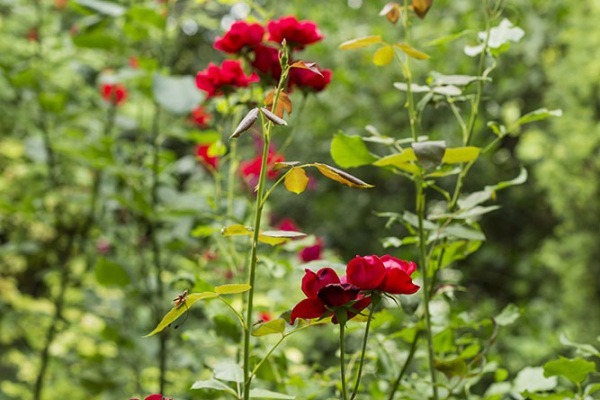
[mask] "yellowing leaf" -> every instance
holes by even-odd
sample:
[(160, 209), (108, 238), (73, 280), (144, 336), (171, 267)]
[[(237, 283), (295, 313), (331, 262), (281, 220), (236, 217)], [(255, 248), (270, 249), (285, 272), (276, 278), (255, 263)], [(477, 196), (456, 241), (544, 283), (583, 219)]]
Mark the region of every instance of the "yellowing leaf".
[(442, 163), (449, 164), (453, 164), (469, 162), (474, 160), (478, 157), (480, 152), (480, 148), (472, 146), (467, 147), (451, 148), (447, 148), (442, 159)]
[(259, 238), (260, 242), (272, 245), (272, 246), (284, 243), (290, 240), (290, 239), (294, 239), (301, 238), (306, 236), (306, 234), (300, 232), (290, 231), (265, 231), (260, 233)]
[(166, 314), (153, 331), (143, 337), (148, 337), (160, 332), (173, 323), (177, 319), (186, 312), (190, 310), (188, 309), (195, 303), (200, 300), (217, 297), (217, 293), (213, 292), (204, 292), (200, 293), (193, 293), (188, 295), (185, 302), (173, 308)]
[(286, 322), (282, 319), (278, 318), (259, 325), (256, 329), (253, 330), (252, 335), (255, 336), (266, 336), (266, 335), (282, 333), (284, 332), (286, 326)]
[(285, 188), (289, 191), (298, 194), (302, 193), (306, 188), (309, 182), (309, 178), (307, 177), (306, 173), (303, 168), (293, 167), (286, 175), (284, 182)]
[(430, 56), (416, 49), (405, 43), (397, 43), (393, 45), (402, 51), (410, 57), (421, 60), (425, 60), (429, 58), (430, 58)]
[(288, 114), (292, 114), (292, 103), (289, 97), (285, 91), (281, 91), (279, 95), (277, 104), (274, 110), (273, 109), (275, 90), (271, 90), (265, 97), (264, 103), (266, 107), (278, 116), (278, 117), (283, 118), (285, 110)]
[(318, 169), (320, 173), (329, 178), (336, 181), (348, 186), (352, 187), (361, 188), (372, 188), (373, 186), (345, 172), (338, 169), (325, 164), (319, 163), (312, 164)]
[(422, 19), (424, 18), (431, 6), (433, 2), (433, 0), (412, 0), (412, 6), (413, 10), (418, 17)]
[(346, 50), (362, 48), (368, 46), (372, 44), (378, 44), (383, 42), (381, 36), (377, 35), (372, 35), (374, 36), (369, 36), (361, 38), (357, 38), (344, 42), (338, 47), (343, 50)]
[(390, 63), (393, 59), (395, 53), (393, 47), (388, 45), (379, 49), (374, 53), (372, 62), (377, 66), (384, 66)]
[(390, 23), (395, 24), (398, 22), (400, 16), (400, 12), (401, 8), (398, 3), (387, 3), (384, 7), (380, 12), (379, 15), (382, 16), (386, 16), (387, 19)]
[(388, 156), (384, 157), (373, 163), (374, 165), (382, 167), (391, 165), (392, 166), (398, 166), (401, 164), (407, 164), (405, 163), (416, 161), (417, 159), (413, 149), (411, 148), (407, 148), (401, 152)]
[(237, 224), (226, 227), (225, 227), (221, 230), (221, 234), (224, 236), (230, 236), (247, 235), (251, 235), (253, 231), (253, 229), (249, 227), (240, 224)]
[(251, 289), (251, 285), (247, 284), (225, 284), (227, 285), (223, 285), (217, 286), (215, 288), (215, 292), (220, 295), (223, 294), (236, 294), (245, 292)]

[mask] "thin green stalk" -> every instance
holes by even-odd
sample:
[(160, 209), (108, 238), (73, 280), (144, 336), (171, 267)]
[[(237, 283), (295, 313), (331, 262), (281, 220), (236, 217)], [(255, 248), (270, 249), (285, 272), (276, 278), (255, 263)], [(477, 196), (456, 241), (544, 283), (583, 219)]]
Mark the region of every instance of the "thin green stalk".
[(340, 367), (342, 391), (342, 399), (347, 400), (348, 398), (347, 393), (345, 373), (345, 340), (344, 336), (345, 331), (345, 327), (343, 323), (340, 323), (340, 333), (339, 337), (340, 345)]
[(361, 354), (359, 363), (355, 385), (353, 391), (349, 400), (353, 400), (357, 396), (360, 383), (366, 350), (368, 337), (372, 318), (376, 304), (372, 302), (368, 316), (366, 324), (365, 331), (363, 339)]
[(426, 197), (423, 186), (423, 181), (419, 179), (416, 182), (417, 189), (416, 198), (416, 207), (418, 219), (419, 245), (419, 258), (422, 271), (423, 281), (423, 286), (422, 290), (423, 296), (425, 319), (425, 327), (427, 343), (427, 348), (429, 363), (429, 369), (431, 378), (433, 394), (433, 400), (439, 400), (437, 382), (435, 370), (435, 362), (432, 335), (430, 310), (429, 305), (431, 297), (432, 289), (429, 282), (430, 274), (426, 250), (426, 241), (424, 225), (425, 213)]
[(408, 369), (408, 367), (413, 358), (417, 348), (417, 344), (420, 336), (420, 332), (417, 332), (414, 337), (406, 360), (396, 379), (393, 385), (387, 400), (393, 400), (395, 394), (404, 375)]
[[(410, 64), (410, 57), (406, 57), (405, 61), (402, 62), (402, 66), (403, 74), (405, 78), (407, 86), (407, 101), (411, 134), (413, 141), (418, 141), (418, 135), (416, 127), (417, 122), (417, 118), (412, 90), (412, 74)], [(410, 39), (409, 21), (408, 17), (409, 13), (407, 11), (409, 8), (408, 0), (404, 0), (404, 6), (402, 14), (402, 20), (405, 36), (405, 42), (410, 45)]]
[(271, 355), (277, 348), (285, 339), (287, 335), (282, 335), (282, 336), (277, 342), (261, 360), (254, 368), (251, 373), (251, 377), (253, 377), (263, 364)]

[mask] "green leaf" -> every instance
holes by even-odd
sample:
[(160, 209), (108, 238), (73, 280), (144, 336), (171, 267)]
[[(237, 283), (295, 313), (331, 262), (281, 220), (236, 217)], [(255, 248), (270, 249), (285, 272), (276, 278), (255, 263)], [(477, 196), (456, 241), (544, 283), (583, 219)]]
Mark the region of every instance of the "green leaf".
[(224, 391), (229, 393), (237, 397), (237, 393), (231, 388), (222, 382), (215, 379), (211, 379), (209, 380), (199, 380), (194, 383), (191, 388), (193, 390), (209, 390)]
[(300, 167), (294, 167), (285, 175), (284, 185), (287, 190), (293, 193), (299, 194), (304, 192), (310, 181), (304, 169)]
[(447, 378), (451, 378), (456, 376), (463, 377), (465, 376), (468, 370), (467, 364), (464, 359), (460, 358), (456, 358), (449, 360), (435, 360), (435, 369), (445, 374)]
[(557, 360), (553, 360), (544, 364), (544, 377), (558, 376), (562, 376), (568, 379), (574, 383), (579, 384), (587, 378), (589, 374), (596, 371), (596, 366), (594, 362), (588, 361), (582, 358), (568, 359), (562, 356)]
[(448, 226), (440, 228), (439, 230), (432, 232), (432, 233), (428, 240), (430, 241), (437, 240), (448, 237), (452, 237), (460, 239), (464, 239), (478, 241), (485, 241), (485, 235), (481, 231), (464, 225), (453, 224)]
[[(411, 83), (410, 87), (411, 93), (423, 93), (432, 91), (431, 87), (427, 86), (420, 85), (413, 83)], [(406, 92), (407, 91), (409, 86), (406, 83), (402, 82), (396, 82), (392, 85), (398, 90)]]
[(529, 123), (546, 119), (552, 117), (562, 117), (562, 109), (549, 110), (546, 108), (542, 108), (537, 110), (530, 112), (524, 115), (517, 120), (517, 125), (523, 125)]
[(594, 356), (596, 357), (600, 357), (600, 352), (597, 348), (590, 344), (576, 343), (572, 341), (563, 333), (559, 336), (559, 340), (562, 345), (575, 348), (578, 354), (584, 357)]
[(333, 159), (336, 164), (343, 168), (348, 168), (357, 167), (371, 164), (378, 159), (370, 153), (362, 138), (359, 136), (354, 136), (346, 135), (340, 132), (340, 133), (335, 134), (331, 144), (331, 148), (330, 152)]
[(253, 336), (264, 336), (274, 334), (279, 334), (284, 332), (286, 327), (286, 321), (280, 318), (279, 318), (261, 324), (255, 329), (251, 332)]
[(420, 60), (425, 60), (431, 57), (428, 55), (416, 49), (405, 43), (398, 43), (393, 46), (399, 49), (407, 55), (412, 58), (414, 58)]
[(377, 66), (384, 66), (389, 64), (394, 58), (395, 52), (392, 46), (387, 45), (378, 49), (373, 56), (372, 62)]
[(425, 142), (416, 142), (412, 143), (412, 147), (419, 163), (427, 170), (431, 170), (437, 167), (442, 161), (446, 148), (445, 141), (427, 141)]
[(109, 287), (113, 286), (122, 287), (128, 285), (131, 281), (129, 274), (123, 266), (115, 262), (106, 259), (106, 258), (100, 257), (95, 266), (95, 277), (99, 284)]
[(186, 312), (188, 312), (190, 307), (198, 301), (200, 300), (217, 297), (219, 295), (214, 292), (204, 292), (200, 293), (195, 293), (189, 294), (186, 298), (185, 302), (178, 306), (172, 308), (162, 319), (154, 330), (143, 337), (148, 337), (160, 332), (171, 324), (182, 315)]
[(110, 50), (115, 50), (122, 46), (122, 44), (117, 37), (111, 35), (99, 30), (93, 30), (91, 31), (82, 33), (75, 35), (72, 39), (73, 43), (77, 46), (83, 48), (88, 48)]
[(480, 148), (472, 146), (466, 146), (468, 147), (447, 148), (444, 153), (442, 160), (442, 163), (449, 164), (453, 164), (469, 162), (477, 159), (480, 153)]
[(542, 391), (549, 391), (554, 389), (557, 385), (557, 381), (556, 377), (552, 377), (548, 378), (544, 376), (543, 368), (539, 367), (526, 367), (519, 372), (514, 380), (513, 387), (515, 392), (520, 393), (527, 391), (535, 392)]
[(461, 86), (465, 86), (471, 83), (480, 79), (481, 78), (476, 76), (462, 75), (446, 75), (435, 72), (432, 72), (431, 75), (433, 79), (432, 85), (446, 85)]
[(195, 228), (190, 233), (192, 237), (208, 237), (212, 235), (213, 233), (217, 231), (217, 228), (211, 226), (205, 225), (200, 225)]
[(259, 238), (260, 242), (272, 245), (276, 245), (284, 243), (292, 239), (302, 238), (306, 236), (306, 234), (300, 232), (290, 231), (286, 231), (280, 230), (282, 231), (264, 231), (260, 233)]
[(292, 400), (297, 397), (275, 392), (260, 388), (250, 389), (250, 398), (255, 399), (271, 399)]
[(497, 325), (502, 326), (507, 326), (515, 322), (520, 316), (521, 312), (517, 306), (513, 304), (508, 304), (494, 319)]
[(116, 17), (120, 16), (124, 14), (126, 9), (122, 6), (112, 2), (97, 0), (75, 0), (76, 3), (83, 6), (98, 12), (112, 17)]
[(154, 98), (159, 105), (171, 113), (178, 115), (185, 115), (191, 112), (203, 100), (203, 96), (195, 85), (195, 79), (191, 76), (167, 76), (156, 73), (153, 76), (153, 92)]
[(223, 285), (217, 286), (214, 289), (216, 294), (220, 295), (225, 294), (236, 294), (245, 292), (249, 290), (250, 290), (251, 286), (248, 284), (227, 284)]
[(511, 180), (507, 181), (499, 182), (498, 184), (484, 187), (487, 190), (492, 189), (496, 191), (504, 189), (513, 186), (522, 184), (526, 182), (528, 176), (527, 171), (525, 168), (521, 168), (519, 175), (515, 178)]
[(213, 369), (213, 373), (215, 378), (222, 381), (234, 382), (238, 383), (242, 383), (244, 378), (243, 376), (244, 374), (242, 368), (235, 362), (231, 360), (225, 360), (217, 363)]
[(326, 164), (319, 163), (315, 163), (311, 164), (318, 169), (321, 174), (333, 180), (343, 184), (350, 187), (359, 188), (372, 188), (373, 186), (347, 173), (336, 168), (330, 166)]
[(378, 44), (383, 42), (382, 37), (378, 35), (369, 36), (365, 37), (352, 39), (345, 42), (340, 45), (338, 49), (345, 50), (355, 49), (362, 48), (368, 46), (372, 44)]
[(374, 162), (373, 165), (380, 167), (384, 167), (391, 166), (395, 167), (412, 174), (418, 174), (420, 171), (417, 165), (414, 163), (417, 159), (414, 151), (412, 148), (408, 148), (399, 153), (384, 157)]
[(249, 227), (239, 224), (235, 224), (221, 229), (221, 234), (224, 236), (238, 236), (243, 235), (248, 236), (252, 234), (253, 230), (251, 227)]

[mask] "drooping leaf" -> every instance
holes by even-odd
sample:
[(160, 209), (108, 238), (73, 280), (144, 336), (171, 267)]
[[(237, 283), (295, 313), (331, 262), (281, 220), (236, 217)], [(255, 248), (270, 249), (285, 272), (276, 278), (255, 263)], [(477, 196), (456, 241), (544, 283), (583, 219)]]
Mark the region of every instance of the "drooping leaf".
[(341, 183), (348, 186), (358, 188), (372, 188), (373, 186), (345, 172), (338, 169), (325, 164), (319, 163), (315, 163), (311, 165), (313, 165), (318, 169), (321, 174), (333, 180)]
[(480, 152), (480, 148), (472, 146), (466, 146), (468, 147), (447, 148), (444, 153), (442, 160), (442, 163), (449, 164), (466, 163), (475, 160), (479, 156)]
[(254, 123), (258, 118), (259, 108), (252, 108), (246, 115), (238, 125), (234, 131), (230, 136), (229, 139), (236, 138), (240, 136), (244, 132), (248, 130)]
[(463, 377), (465, 376), (468, 370), (467, 364), (463, 358), (453, 358), (455, 359), (443, 360), (435, 360), (435, 369), (443, 373), (447, 378), (451, 378), (456, 376)]
[(208, 380), (199, 380), (195, 382), (191, 387), (192, 390), (209, 390), (224, 391), (229, 393), (233, 395), (233, 396), (237, 396), (237, 392), (222, 382), (218, 380), (214, 379)]
[(585, 357), (595, 356), (596, 357), (600, 357), (600, 352), (597, 348), (590, 344), (584, 343), (578, 343), (571, 341), (563, 332), (559, 337), (560, 343), (565, 346), (575, 348), (578, 355)]
[(479, 241), (485, 241), (485, 235), (479, 230), (463, 225), (456, 224), (452, 224), (441, 228), (433, 232), (429, 238), (430, 241), (437, 240), (449, 237), (453, 238), (470, 240)]
[(272, 112), (265, 108), (260, 108), (260, 110), (266, 118), (270, 120), (272, 122), (277, 125), (282, 125), (287, 126), (287, 122), (283, 119), (279, 117)]
[(167, 76), (156, 73), (153, 76), (153, 93), (155, 101), (165, 109), (170, 112), (177, 115), (185, 115), (189, 113), (202, 101), (203, 97), (200, 91), (195, 88), (195, 79), (191, 76)]
[(442, 86), (437, 86), (432, 88), (432, 92), (438, 94), (446, 96), (458, 96), (462, 95), (462, 90), (456, 86), (452, 85), (444, 85)]
[(356, 49), (368, 46), (372, 44), (378, 44), (383, 42), (382, 37), (378, 35), (369, 36), (350, 40), (343, 43), (338, 48), (344, 50)]
[(286, 92), (282, 91), (280, 92), (275, 110), (273, 110), (273, 105), (275, 98), (275, 90), (271, 90), (266, 94), (264, 102), (265, 106), (277, 115), (278, 117), (283, 118), (285, 110), (290, 116), (293, 108), (291, 100)]
[(427, 170), (432, 170), (441, 164), (446, 149), (446, 145), (445, 141), (427, 141), (425, 142), (414, 142), (412, 145), (414, 152), (419, 163)]
[(423, 52), (414, 48), (409, 45), (405, 43), (397, 43), (393, 45), (410, 57), (419, 60), (425, 60), (430, 58), (430, 56)]
[(528, 113), (519, 118), (517, 122), (518, 125), (523, 125), (529, 123), (546, 119), (552, 117), (562, 117), (562, 109), (549, 110), (546, 108), (542, 108)]
[(384, 167), (385, 166), (393, 166), (400, 167), (405, 164), (412, 162), (417, 161), (416, 154), (412, 148), (408, 148), (399, 153), (384, 157), (372, 163), (376, 166)]
[(284, 243), (292, 239), (302, 238), (306, 236), (306, 234), (300, 232), (290, 231), (282, 231), (264, 231), (259, 234), (259, 240), (260, 242), (272, 245), (272, 246)]
[(219, 295), (226, 294), (237, 294), (245, 292), (249, 290), (250, 290), (251, 286), (248, 284), (227, 284), (223, 285), (217, 286), (214, 288), (215, 292)]
[(284, 185), (287, 190), (293, 193), (299, 194), (304, 192), (310, 181), (304, 169), (305, 168), (293, 167), (286, 175), (284, 182)]
[(279, 334), (284, 332), (286, 327), (286, 321), (280, 318), (279, 318), (261, 324), (252, 331), (252, 336), (264, 336), (274, 334)]
[(307, 69), (320, 76), (323, 76), (322, 72), (319, 69), (316, 63), (303, 61), (301, 60), (302, 61), (297, 61), (293, 63), (290, 67), (291, 68), (296, 68)]
[(200, 293), (194, 293), (187, 295), (185, 302), (177, 306), (172, 308), (163, 318), (159, 323), (155, 329), (143, 337), (148, 337), (160, 332), (173, 323), (177, 319), (186, 312), (188, 312), (190, 307), (198, 301), (200, 300), (217, 297), (217, 293), (213, 292), (204, 292)]
[(422, 19), (423, 19), (432, 5), (433, 1), (434, 0), (412, 0), (412, 4), (413, 10), (418, 17)]
[(213, 370), (214, 378), (219, 380), (224, 381), (239, 383), (243, 382), (244, 376), (243, 370), (235, 361), (229, 360), (219, 361), (214, 367)]
[(109, 287), (122, 287), (126, 286), (131, 282), (131, 278), (128, 272), (122, 265), (100, 256), (95, 266), (95, 275), (97, 282), (101, 285)]
[(343, 168), (348, 168), (357, 167), (371, 164), (378, 159), (370, 153), (362, 138), (359, 136), (350, 136), (340, 132), (334, 135), (331, 145), (330, 153), (335, 163)]
[(250, 399), (272, 399), (289, 400), (293, 400), (297, 397), (275, 392), (264, 389), (259, 388), (255, 388), (250, 390)]
[(494, 321), (500, 326), (507, 326), (515, 322), (520, 316), (521, 312), (517, 306), (513, 304), (508, 304), (498, 315), (494, 317)]
[(393, 60), (395, 53), (393, 47), (389, 45), (380, 48), (374, 53), (372, 61), (377, 66), (384, 66), (388, 64)]
[(589, 374), (596, 371), (596, 366), (594, 362), (588, 361), (582, 358), (568, 359), (562, 356), (557, 360), (553, 360), (544, 364), (544, 377), (558, 376), (562, 376), (568, 379), (575, 384), (579, 384), (587, 378)]
[[(420, 85), (413, 83), (411, 83), (410, 88), (411, 92), (414, 93), (421, 93), (430, 92), (431, 90), (432, 89), (428, 86)], [(406, 83), (402, 82), (397, 82), (392, 85), (397, 89), (405, 92), (408, 91), (408, 86)]]
[(250, 227), (245, 226), (240, 224), (237, 224), (222, 228), (221, 233), (224, 236), (232, 236), (247, 235), (251, 235), (253, 231), (254, 230)]

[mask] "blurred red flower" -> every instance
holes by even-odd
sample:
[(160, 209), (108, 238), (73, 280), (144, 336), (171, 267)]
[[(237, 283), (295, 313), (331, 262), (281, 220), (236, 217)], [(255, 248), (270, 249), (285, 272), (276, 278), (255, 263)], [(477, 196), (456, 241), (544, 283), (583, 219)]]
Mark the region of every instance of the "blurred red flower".
[(347, 281), (361, 290), (376, 290), (392, 294), (412, 294), (419, 290), (419, 286), (414, 284), (410, 276), (417, 268), (415, 263), (402, 260), (393, 257), (389, 255), (385, 255), (381, 257), (372, 255), (363, 257), (357, 256), (348, 263), (347, 268)]
[(272, 314), (267, 311), (264, 311), (259, 313), (259, 320), (264, 323), (264, 322), (268, 322), (272, 320), (273, 318)]
[(315, 244), (311, 246), (308, 246), (302, 249), (299, 254), (299, 258), (304, 262), (308, 262), (321, 259), (322, 251), (324, 247), (323, 242), (321, 238), (317, 238), (317, 240)]
[(211, 97), (227, 93), (238, 87), (246, 87), (251, 83), (259, 81), (257, 74), (245, 75), (240, 62), (236, 60), (224, 60), (220, 67), (210, 62), (208, 67), (197, 74), (196, 79), (196, 86), (207, 93), (207, 97)]
[(204, 165), (213, 169), (217, 169), (219, 160), (219, 156), (212, 156), (208, 154), (208, 152), (210, 145), (204, 144), (200, 144), (202, 145), (197, 145), (195, 151), (197, 159), (204, 164)]
[(112, 104), (117, 105), (121, 104), (127, 97), (127, 91), (124, 85), (118, 83), (113, 84), (105, 84), (101, 85), (100, 90), (102, 96), (104, 100)]
[(268, 40), (273, 42), (280, 43), (285, 39), (288, 45), (296, 49), (301, 50), (307, 45), (320, 41), (323, 37), (319, 31), (315, 23), (311, 21), (298, 21), (294, 16), (287, 16), (275, 21), (270, 21), (267, 26), (269, 36)]
[(326, 86), (330, 83), (332, 76), (332, 71), (328, 69), (319, 70), (322, 75), (317, 74), (309, 69), (301, 68), (291, 68), (289, 75), (289, 86), (296, 86), (303, 91), (308, 91), (319, 92), (325, 89)]
[(193, 109), (190, 114), (190, 118), (193, 123), (199, 128), (203, 129), (207, 127), (209, 122), (212, 117), (203, 107), (200, 106)]
[(279, 223), (277, 227), (279, 230), (288, 231), (300, 232), (300, 230), (296, 223), (291, 219), (289, 218), (283, 218)]
[(342, 283), (344, 277), (340, 278), (332, 268), (323, 268), (316, 272), (307, 269), (302, 281), (302, 290), (307, 298), (298, 303), (291, 312), (290, 321), (293, 324), (297, 318), (309, 319), (333, 316), (332, 321), (335, 324), (339, 323), (338, 316), (341, 313), (345, 313), (345, 320), (351, 319), (370, 304), (372, 298), (363, 296), (358, 288), (348, 283)]
[(238, 53), (245, 47), (253, 48), (262, 42), (265, 31), (264, 27), (257, 23), (250, 23), (243, 21), (238, 21), (233, 23), (223, 37), (217, 37), (214, 43), (214, 48), (221, 51), (232, 54)]
[[(258, 184), (262, 162), (262, 155), (259, 154), (254, 158), (250, 160), (241, 162), (240, 165), (240, 171), (245, 180), (252, 189)], [(279, 172), (274, 170), (273, 167), (277, 163), (286, 161), (283, 155), (276, 153), (274, 150), (270, 149), (267, 158), (267, 178), (273, 180), (279, 175)]]
[(273, 47), (260, 44), (254, 48), (254, 58), (251, 63), (252, 67), (258, 72), (271, 78), (274, 82), (278, 82), (281, 76), (282, 70), (279, 58), (279, 50)]
[[(173, 400), (172, 398), (168, 398), (164, 396), (161, 394), (153, 394), (144, 398), (144, 400)], [(137, 398), (132, 398), (129, 400), (140, 400)]]

